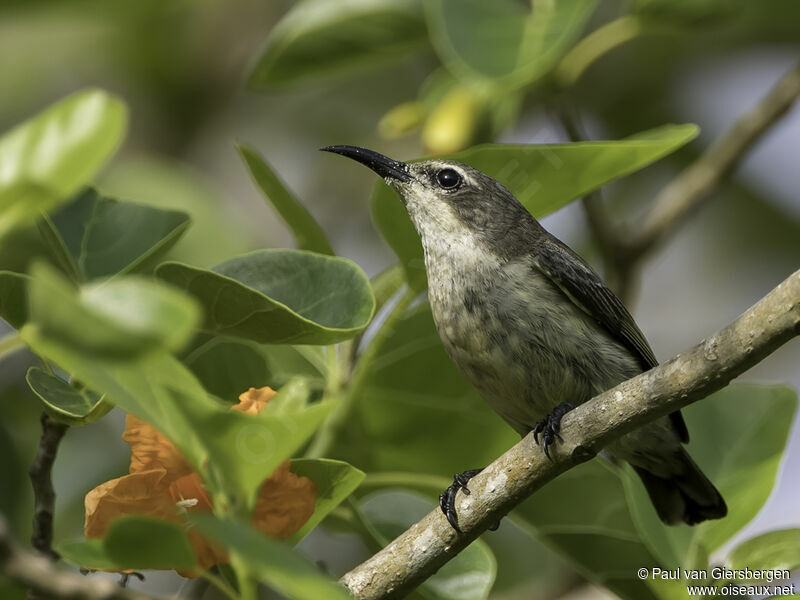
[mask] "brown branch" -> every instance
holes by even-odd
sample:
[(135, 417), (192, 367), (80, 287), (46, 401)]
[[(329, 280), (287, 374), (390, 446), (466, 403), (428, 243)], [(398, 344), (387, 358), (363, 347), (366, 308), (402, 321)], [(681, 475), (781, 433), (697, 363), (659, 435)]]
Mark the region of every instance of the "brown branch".
[(52, 550), (53, 525), (55, 496), (51, 475), (59, 444), (69, 426), (54, 421), (44, 410), (40, 419), (42, 431), (36, 456), (33, 463), (29, 469), (29, 473), (34, 493), (34, 506), (33, 529), (31, 541), (33, 548), (46, 556), (57, 559), (58, 555)]
[(35, 591), (48, 598), (76, 600), (152, 600), (152, 597), (119, 587), (112, 581), (107, 579), (91, 578), (59, 569), (51, 559), (36, 554), (24, 548), (12, 538), (6, 521), (0, 516), (0, 574)]
[(675, 230), (682, 220), (708, 196), (739, 161), (792, 106), (800, 95), (800, 62), (783, 76), (757, 105), (738, 119), (731, 129), (714, 142), (701, 156), (661, 190), (639, 224), (632, 229), (626, 239), (620, 240), (627, 254), (638, 260), (660, 243)]
[(456, 534), (437, 508), (368, 560), (343, 576), (340, 581), (360, 600), (402, 598), (436, 571), (482, 533), (535, 491), (561, 473), (591, 458), (609, 442), (637, 427), (707, 396), (760, 361), (790, 339), (800, 334), (800, 271), (797, 271), (734, 322), (686, 352), (596, 397), (568, 413), (562, 420), (562, 440), (555, 449), (552, 462), (547, 460), (529, 435), (470, 481), (471, 495), (458, 495), (457, 507), (463, 535)]

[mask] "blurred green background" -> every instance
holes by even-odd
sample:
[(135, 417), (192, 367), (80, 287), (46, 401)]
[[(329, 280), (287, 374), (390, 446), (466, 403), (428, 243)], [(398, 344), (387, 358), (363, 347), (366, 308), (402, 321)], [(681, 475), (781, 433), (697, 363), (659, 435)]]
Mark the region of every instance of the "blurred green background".
[[(666, 123), (697, 122), (702, 134), (688, 147), (636, 175), (608, 186), (604, 197), (614, 219), (624, 223), (639, 214), (660, 187), (756, 102), (800, 57), (800, 2), (793, 0), (602, 1), (568, 23), (580, 38), (630, 10), (646, 15), (647, 29), (592, 61), (571, 86), (558, 86), (550, 73), (522, 88), (486, 100), (479, 85), (466, 98), (450, 95), (450, 106), (436, 114), (444, 99), (430, 91), (443, 62), (455, 70), (444, 38), (452, 34), (468, 46), (476, 33), (461, 25), (458, 3), (444, 2), (435, 28), (430, 6), (426, 21), (416, 2), (397, 2), (412, 15), (393, 47), (359, 47), (368, 32), (386, 42), (401, 22), (397, 15), (351, 26), (330, 42), (343, 58), (305, 67), (303, 78), (272, 72), (270, 86), (257, 79), (269, 65), (261, 64), (247, 84), (275, 26), (296, 3), (243, 0), (29, 1), (0, 2), (0, 132), (66, 95), (86, 86), (100, 86), (123, 97), (130, 107), (131, 127), (124, 147), (96, 184), (111, 197), (185, 210), (193, 215), (194, 225), (169, 256), (206, 267), (253, 248), (291, 246), (291, 238), (254, 186), (233, 145), (243, 141), (261, 152), (325, 228), (338, 254), (353, 259), (371, 276), (396, 260), (370, 222), (368, 199), (375, 178), (367, 171), (316, 151), (328, 144), (356, 144), (402, 159), (417, 157), (442, 144), (487, 141), (542, 143), (567, 140), (553, 112), (562, 106), (578, 112), (590, 139), (616, 139)], [(800, 265), (800, 110), (795, 109), (773, 128), (730, 178), (663, 249), (645, 263), (633, 312), (660, 359), (667, 358), (724, 326)], [(0, 511), (10, 515), (18, 537), (27, 538), (32, 508), (24, 470), (36, 450), (40, 407), (24, 383), (27, 356), (19, 354), (0, 364), (0, 455)], [(81, 533), (83, 496), (88, 489), (126, 470), (128, 448), (120, 442), (123, 414), (114, 414), (66, 437), (56, 464), (55, 483), (58, 494), (56, 540)], [(554, 555), (543, 551), (511, 523), (500, 530), (506, 554), (498, 554), (498, 582), (492, 597), (505, 599), (539, 597), (590, 598), (605, 593), (583, 587), (580, 576)], [(776, 489), (763, 510), (737, 540), (765, 530), (800, 525), (800, 431), (795, 423)], [(334, 574), (350, 567), (368, 551), (350, 537), (319, 532), (301, 545)], [(578, 202), (543, 220), (548, 228), (596, 264), (598, 256)], [(800, 345), (795, 341), (744, 376), (749, 381), (786, 382), (800, 387)], [(36, 237), (22, 232), (3, 250), (2, 265), (19, 269)], [(306, 2), (305, 24), (348, 3)], [(178, 581), (170, 573), (148, 576), (150, 588), (174, 592)], [(403, 126), (422, 119), (425, 127), (400, 135)], [(509, 10), (525, 9), (524, 1), (506, 0)], [(391, 109), (421, 99), (405, 113)]]

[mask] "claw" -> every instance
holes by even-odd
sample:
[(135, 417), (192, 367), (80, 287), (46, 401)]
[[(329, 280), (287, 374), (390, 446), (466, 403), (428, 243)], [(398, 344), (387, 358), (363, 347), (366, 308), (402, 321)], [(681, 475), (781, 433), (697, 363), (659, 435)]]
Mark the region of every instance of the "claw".
[(466, 487), (470, 479), (479, 473), (483, 469), (472, 469), (453, 476), (453, 483), (439, 496), (440, 504), (440, 508), (450, 524), (458, 533), (463, 533), (458, 525), (458, 518), (455, 503), (456, 495), (459, 490), (463, 490), (463, 493), (468, 495), (472, 492)]
[[(564, 402), (555, 407), (555, 409), (543, 419), (537, 422), (533, 430), (533, 436), (537, 445), (541, 445), (545, 454), (548, 459), (552, 460), (549, 450), (556, 440), (563, 441), (563, 439), (560, 435), (560, 424), (562, 419), (565, 414), (575, 408), (570, 402)], [(539, 436), (542, 438), (540, 443)]]

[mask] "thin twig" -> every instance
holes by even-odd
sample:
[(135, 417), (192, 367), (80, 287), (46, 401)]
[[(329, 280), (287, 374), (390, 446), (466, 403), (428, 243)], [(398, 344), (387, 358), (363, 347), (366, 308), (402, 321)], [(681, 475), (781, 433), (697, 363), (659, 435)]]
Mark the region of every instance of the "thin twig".
[(662, 189), (639, 224), (631, 229), (630, 234), (621, 240), (627, 253), (639, 259), (650, 251), (676, 229), (680, 222), (708, 196), (739, 161), (792, 106), (800, 95), (800, 62), (783, 76), (757, 105), (739, 118), (730, 130), (717, 140), (694, 162)]
[(60, 558), (52, 549), (54, 507), (55, 503), (55, 493), (51, 477), (53, 464), (56, 458), (58, 447), (66, 431), (68, 426), (55, 421), (43, 410), (40, 420), (42, 427), (42, 431), (36, 456), (29, 470), (34, 496), (34, 507), (33, 528), (31, 541), (33, 548), (42, 554), (54, 559)]
[(400, 598), (424, 581), (528, 496), (561, 473), (591, 458), (607, 444), (625, 433), (709, 395), (757, 363), (792, 338), (800, 334), (800, 271), (797, 271), (730, 325), (686, 352), (596, 397), (568, 413), (562, 422), (561, 434), (563, 439), (555, 448), (552, 461), (547, 460), (529, 435), (470, 481), (471, 494), (458, 496), (457, 507), (463, 534), (457, 534), (437, 508), (368, 560), (343, 576), (340, 581), (358, 598), (364, 600)]
[(119, 587), (112, 581), (108, 579), (92, 578), (62, 570), (50, 559), (27, 550), (12, 538), (6, 521), (0, 516), (0, 574), (11, 580), (35, 590), (46, 598), (77, 600), (153, 600), (152, 597)]

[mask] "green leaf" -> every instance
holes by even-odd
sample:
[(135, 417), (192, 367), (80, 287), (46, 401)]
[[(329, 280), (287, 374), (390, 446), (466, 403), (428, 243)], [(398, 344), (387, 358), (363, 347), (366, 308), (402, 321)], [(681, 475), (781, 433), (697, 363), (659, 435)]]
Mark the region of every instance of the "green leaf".
[(93, 177), (114, 152), (123, 138), (127, 124), (127, 110), (121, 101), (101, 90), (87, 90), (73, 95), (57, 103), (0, 137), (0, 202), (0, 238), (13, 227), (36, 219), (41, 211), (49, 210), (72, 195)]
[(83, 280), (87, 280), (140, 270), (168, 250), (179, 238), (189, 225), (189, 216), (183, 212), (162, 210), (143, 205), (104, 198), (94, 190), (87, 189), (71, 202), (48, 216), (42, 224), (46, 240), (56, 256)]
[(193, 332), (199, 318), (199, 310), (194, 300), (178, 290), (164, 284), (137, 276), (129, 276), (95, 284), (89, 284), (77, 289), (52, 268), (44, 263), (34, 264), (29, 291), (30, 318), (46, 335), (58, 338), (87, 352), (130, 355), (158, 347), (175, 349), (183, 345)]
[(461, 78), (508, 90), (528, 85), (545, 75), (578, 37), (596, 5), (596, 0), (560, 0), (556, 2), (545, 0), (534, 0), (532, 9), (526, 8), (524, 4), (513, 0), (428, 0), (426, 7), (432, 42), (442, 61), (448, 69)]
[(266, 414), (282, 415), (289, 414), (304, 409), (308, 404), (311, 397), (311, 389), (307, 380), (303, 378), (295, 378), (290, 380), (278, 390), (277, 394), (270, 400), (265, 409)]
[(248, 525), (219, 520), (211, 515), (193, 515), (191, 521), (202, 532), (237, 554), (238, 558), (248, 567), (259, 580), (287, 596), (297, 600), (352, 600), (351, 596), (334, 580), (322, 574), (318, 568), (296, 553), (285, 543), (269, 539)]
[(205, 389), (217, 397), (233, 402), (243, 392), (252, 387), (258, 388), (266, 385), (278, 389), (295, 377), (301, 377), (312, 389), (322, 389), (324, 385), (324, 373), (319, 370), (316, 364), (307, 358), (310, 350), (318, 347), (271, 346), (259, 344), (248, 340), (220, 337), (213, 337), (190, 353), (183, 361), (186, 365), (202, 383)]
[(356, 489), (365, 477), (365, 473), (345, 462), (328, 459), (292, 459), (291, 470), (295, 475), (308, 477), (317, 485), (317, 494), (313, 514), (300, 530), (293, 535), (290, 542), (295, 543), (299, 542), (323, 520), (327, 515)]
[(265, 160), (253, 149), (244, 145), (238, 145), (237, 149), (245, 163), (254, 181), (290, 229), (295, 239), (298, 248), (328, 255), (335, 254), (323, 230), (311, 214), (289, 190)]
[(252, 89), (263, 91), (305, 83), (321, 78), (329, 78), (383, 64), (403, 57), (426, 41), (426, 31), (420, 0), (305, 0), (296, 4), (270, 33), (265, 50), (249, 79), (248, 85)]
[(630, 469), (626, 469), (624, 480), (632, 513), (643, 539), (664, 565), (674, 567), (685, 566), (692, 556), (698, 553), (710, 555), (754, 517), (765, 503), (774, 485), (777, 472), (787, 441), (797, 403), (796, 392), (784, 386), (732, 385), (683, 410), (692, 438), (688, 448), (693, 458), (723, 495), (728, 506), (727, 518), (704, 522), (694, 527), (664, 527), (658, 519), (642, 486)]
[(111, 524), (103, 540), (103, 548), (107, 556), (116, 563), (122, 565), (129, 569), (195, 569), (197, 566), (193, 549), (186, 533), (180, 525), (171, 522), (140, 516), (127, 516), (115, 520)]
[(375, 302), (369, 282), (361, 269), (350, 260), (295, 250), (262, 250), (229, 260), (209, 270), (171, 262), (160, 265), (156, 272), (157, 276), (187, 291), (199, 299), (206, 310), (205, 330), (212, 333), (242, 337), (264, 343), (331, 344), (349, 339), (364, 329), (372, 318)]
[[(586, 194), (615, 179), (639, 170), (683, 146), (698, 134), (696, 125), (667, 125), (616, 141), (539, 145), (485, 144), (445, 157), (465, 163), (495, 178), (509, 189), (534, 217), (541, 218), (561, 208), (573, 200)], [(419, 238), (398, 197), (384, 182), (379, 182), (373, 190), (371, 205), (373, 218), (380, 232), (401, 260), (409, 282), (416, 289), (423, 289), (425, 285), (423, 252)]]
[(792, 570), (800, 567), (800, 528), (793, 528), (768, 532), (744, 541), (731, 551), (726, 561), (729, 566), (734, 569), (779, 569)]
[(117, 570), (125, 570), (124, 566), (117, 563), (109, 557), (105, 550), (102, 539), (76, 539), (72, 540), (66, 540), (55, 544), (56, 551), (66, 560), (76, 565), (87, 569), (106, 570), (112, 571)]
[[(493, 555), (487, 544), (480, 539), (475, 541), (441, 568), (437, 573), (426, 580), (419, 588), (420, 595), (431, 600), (484, 600), (491, 590), (496, 576), (497, 565)], [(359, 510), (368, 523), (371, 531), (381, 545), (385, 545), (427, 514), (435, 505), (431, 500), (410, 492), (399, 490), (377, 492), (366, 497), (359, 503)]]
[(26, 376), (26, 381), (33, 392), (42, 400), (51, 416), (64, 423), (71, 425), (81, 425), (93, 422), (100, 418), (109, 412), (113, 406), (108, 402), (103, 400), (101, 395), (86, 389), (78, 389), (57, 376), (48, 373), (37, 367), (29, 367)]
[(596, 584), (606, 586), (621, 598), (633, 600), (655, 599), (662, 596), (650, 587), (653, 582), (640, 580), (636, 575), (638, 568), (660, 566), (659, 562), (640, 538), (627, 506), (625, 492), (617, 469), (601, 459), (596, 459), (570, 470), (549, 483), (515, 509), (511, 517), (521, 526), (526, 527), (544, 543), (570, 560), (575, 568), (588, 579)]
[(28, 305), (27, 290), (30, 277), (27, 275), (10, 271), (0, 271), (0, 317), (7, 321), (9, 325), (17, 329), (21, 328), (24, 323), (28, 320)]

